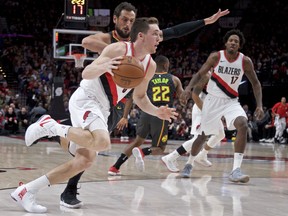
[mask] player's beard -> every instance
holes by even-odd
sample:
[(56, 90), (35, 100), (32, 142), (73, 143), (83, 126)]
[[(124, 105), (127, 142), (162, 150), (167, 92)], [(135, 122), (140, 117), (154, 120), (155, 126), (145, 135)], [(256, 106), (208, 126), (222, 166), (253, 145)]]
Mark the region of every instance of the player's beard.
[(120, 37), (124, 39), (128, 39), (130, 35), (130, 32), (128, 33), (123, 32), (122, 30), (117, 27), (115, 27), (115, 29), (117, 33)]

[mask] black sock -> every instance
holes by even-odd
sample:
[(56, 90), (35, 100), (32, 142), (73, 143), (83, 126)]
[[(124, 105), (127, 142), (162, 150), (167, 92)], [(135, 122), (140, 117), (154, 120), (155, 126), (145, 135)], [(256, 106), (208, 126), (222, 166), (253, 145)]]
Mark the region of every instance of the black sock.
[(77, 185), (81, 177), (84, 172), (83, 170), (82, 172), (78, 173), (78, 174), (71, 178), (70, 178), (64, 191), (64, 193), (68, 191), (69, 190), (77, 190)]
[(143, 148), (142, 151), (145, 156), (148, 155), (150, 155), (152, 152), (151, 148)]
[(187, 153), (187, 152), (183, 146), (181, 145), (182, 146), (178, 147), (176, 151), (180, 154), (178, 155), (182, 155), (186, 153)]
[(120, 167), (128, 158), (125, 154), (121, 153), (120, 157), (118, 159), (114, 165), (113, 165), (116, 169), (120, 169)]

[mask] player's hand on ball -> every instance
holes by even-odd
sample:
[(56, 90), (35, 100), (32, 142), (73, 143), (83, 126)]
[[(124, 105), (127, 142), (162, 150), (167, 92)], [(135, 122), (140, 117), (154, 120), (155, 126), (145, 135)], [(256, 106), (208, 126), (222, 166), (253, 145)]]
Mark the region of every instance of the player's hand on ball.
[(157, 117), (161, 119), (166, 120), (170, 122), (173, 121), (170, 119), (177, 119), (178, 113), (177, 113), (175, 108), (169, 108), (167, 104), (166, 106), (160, 106), (158, 110), (157, 111)]
[(134, 88), (140, 84), (143, 80), (145, 76), (145, 73), (143, 65), (140, 60), (135, 57), (131, 56), (123, 56), (123, 58), (120, 65), (117, 65), (117, 69), (112, 69), (112, 74), (113, 72), (114, 76), (112, 76), (113, 81), (119, 86), (126, 89), (133, 88)]
[(119, 65), (120, 65), (123, 59), (123, 56), (120, 56), (113, 58), (109, 61), (107, 63), (107, 72), (111, 74), (113, 76), (114, 76), (114, 72), (113, 74), (112, 70), (117, 70)]

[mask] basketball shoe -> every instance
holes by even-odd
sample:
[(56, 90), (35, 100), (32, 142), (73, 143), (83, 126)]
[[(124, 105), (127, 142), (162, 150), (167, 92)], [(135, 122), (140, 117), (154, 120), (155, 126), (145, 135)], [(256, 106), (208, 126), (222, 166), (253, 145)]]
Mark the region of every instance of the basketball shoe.
[(193, 168), (191, 164), (186, 164), (184, 168), (181, 173), (181, 177), (184, 178), (189, 178), (191, 174), (192, 170), (192, 168)]
[(121, 174), (120, 170), (116, 168), (113, 166), (111, 167), (110, 167), (108, 171), (108, 175), (113, 176), (117, 176), (121, 175)]
[(141, 149), (137, 147), (136, 147), (132, 149), (132, 153), (135, 158), (135, 163), (137, 170), (140, 170), (138, 171), (143, 172), (145, 170), (145, 166), (144, 161), (143, 159), (144, 155)]
[(54, 119), (52, 119), (50, 115), (42, 115), (38, 120), (38, 121), (30, 125), (27, 129), (25, 135), (25, 142), (27, 146), (30, 146), (36, 143), (40, 138), (47, 137), (51, 137), (56, 136), (56, 130), (55, 125), (58, 124)]
[(68, 208), (72, 208), (74, 209), (79, 208), (83, 205), (82, 201), (78, 200), (76, 196), (77, 196), (77, 189), (70, 189), (68, 190), (63, 192), (60, 197), (60, 205)]
[(28, 212), (33, 213), (45, 213), (47, 210), (47, 208), (43, 206), (37, 204), (35, 199), (35, 195), (32, 191), (28, 191), (25, 185), (20, 183), (20, 185), (15, 191), (10, 194), (12, 199), (14, 200)]
[(196, 157), (194, 162), (195, 162), (205, 167), (211, 167), (212, 165), (212, 163), (208, 160), (207, 155), (208, 154), (203, 154), (199, 153)]
[(229, 176), (229, 180), (232, 182), (239, 183), (237, 182), (246, 183), (248, 182), (250, 177), (247, 175), (242, 174), (241, 170), (239, 169), (241, 168), (237, 168), (231, 172)]
[(171, 172), (179, 172), (179, 170), (176, 165), (175, 162), (175, 160), (171, 160), (169, 157), (169, 155), (168, 155), (161, 157), (162, 162), (166, 165), (167, 169)]

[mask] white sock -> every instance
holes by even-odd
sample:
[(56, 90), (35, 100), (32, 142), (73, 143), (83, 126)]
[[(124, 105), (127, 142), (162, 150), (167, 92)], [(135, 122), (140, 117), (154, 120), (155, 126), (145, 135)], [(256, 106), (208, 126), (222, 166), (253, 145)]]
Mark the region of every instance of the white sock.
[(204, 148), (199, 152), (198, 156), (199, 155), (200, 156), (204, 156), (208, 154), (209, 151)]
[(56, 124), (55, 126), (56, 130), (56, 134), (60, 136), (61, 137), (62, 137), (66, 138), (68, 133), (68, 131), (71, 126), (60, 124)]
[(175, 150), (174, 151), (169, 154), (168, 153), (168, 158), (171, 160), (175, 160), (180, 156), (178, 152)]
[(191, 164), (192, 165), (194, 161), (196, 156), (192, 156), (192, 154), (190, 154), (187, 162), (185, 163), (187, 164)]
[(27, 191), (32, 191), (30, 192), (36, 193), (40, 190), (46, 187), (50, 186), (50, 183), (46, 175), (44, 175), (26, 184)]
[(234, 153), (234, 157), (233, 168), (234, 171), (236, 168), (240, 168), (241, 166), (244, 154), (242, 153)]

